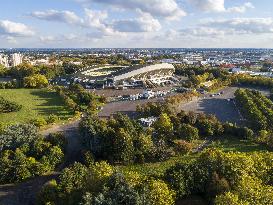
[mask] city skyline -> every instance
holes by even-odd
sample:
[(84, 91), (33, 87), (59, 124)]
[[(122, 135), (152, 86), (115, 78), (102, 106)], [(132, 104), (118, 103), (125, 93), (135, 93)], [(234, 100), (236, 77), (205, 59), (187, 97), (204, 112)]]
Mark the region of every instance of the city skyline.
[(268, 0), (174, 0), (104, 0), (61, 0), (57, 2), (52, 0), (40, 2), (32, 0), (21, 1), (17, 0), (11, 0), (4, 3), (0, 10), (0, 48), (17, 48), (21, 47), (32, 48), (108, 48), (136, 47), (147, 48), (183, 48), (196, 48), (200, 47), (207, 48), (273, 48), (273, 15), (271, 11), (273, 7), (273, 3)]

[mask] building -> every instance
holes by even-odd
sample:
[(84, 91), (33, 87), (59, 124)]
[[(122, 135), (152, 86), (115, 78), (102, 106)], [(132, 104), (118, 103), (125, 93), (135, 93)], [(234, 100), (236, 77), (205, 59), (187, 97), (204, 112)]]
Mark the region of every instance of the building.
[(159, 64), (150, 65), (142, 66), (133, 66), (123, 69), (120, 71), (114, 74), (114, 80), (115, 82), (125, 80), (129, 80), (134, 79), (141, 80), (152, 79), (155, 77), (159, 78), (162, 77), (166, 78), (168, 76), (172, 76), (175, 70), (174, 66), (172, 64), (166, 63), (163, 63)]
[(15, 53), (11, 55), (11, 66), (13, 67), (17, 66), (23, 62), (23, 55), (18, 53)]
[(160, 85), (173, 84), (175, 80), (173, 76), (175, 69), (173, 65), (168, 63), (159, 63), (161, 64), (146, 65), (124, 66), (106, 66), (94, 68), (86, 69), (82, 71), (75, 75), (74, 82), (83, 83), (85, 87), (87, 85), (93, 88), (103, 88), (104, 86), (109, 87), (115, 87), (119, 89), (127, 88), (144, 87), (155, 87)]
[(2, 54), (0, 54), (0, 65), (3, 65), (5, 67), (9, 67), (9, 63), (8, 58), (6, 55)]
[(138, 120), (143, 127), (148, 127), (152, 126), (152, 125), (156, 120), (157, 122), (157, 118), (155, 117), (149, 117), (147, 118), (141, 118)]

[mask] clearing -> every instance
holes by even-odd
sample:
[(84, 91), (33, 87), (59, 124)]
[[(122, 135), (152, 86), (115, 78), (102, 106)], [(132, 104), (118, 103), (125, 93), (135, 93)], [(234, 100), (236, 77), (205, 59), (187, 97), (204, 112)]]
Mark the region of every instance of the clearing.
[(14, 122), (21, 123), (27, 122), (32, 119), (37, 119), (35, 118), (41, 117), (46, 119), (50, 114), (54, 114), (58, 116), (61, 121), (65, 121), (73, 117), (73, 113), (63, 104), (62, 100), (55, 91), (51, 91), (47, 89), (0, 89), (0, 96), (1, 96), (10, 101), (13, 101), (23, 106), (21, 110), (17, 112), (8, 113), (0, 114), (0, 122), (9, 124)]

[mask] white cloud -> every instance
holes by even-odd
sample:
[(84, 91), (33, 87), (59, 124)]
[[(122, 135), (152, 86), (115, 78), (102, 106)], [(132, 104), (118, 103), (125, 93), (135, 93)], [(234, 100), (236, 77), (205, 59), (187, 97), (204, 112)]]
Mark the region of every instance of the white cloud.
[(245, 13), (247, 9), (251, 9), (255, 8), (252, 3), (248, 2), (247, 3), (243, 4), (245, 5), (234, 7), (229, 8), (225, 11), (230, 12), (241, 13)]
[(190, 36), (207, 37), (213, 37), (222, 36), (224, 35), (233, 33), (233, 31), (231, 30), (220, 30), (215, 28), (205, 27), (199, 27), (195, 28), (189, 28), (180, 30), (180, 34), (184, 36)]
[(224, 12), (243, 13), (248, 9), (254, 8), (253, 4), (249, 2), (247, 2), (244, 4), (240, 6), (238, 6), (227, 8), (225, 6), (225, 0), (188, 0), (188, 2), (198, 9), (205, 12)]
[[(33, 12), (30, 16), (40, 19), (50, 21), (54, 21), (61, 22), (78, 26), (90, 30), (88, 33), (89, 36), (95, 34), (101, 38), (105, 36), (124, 36), (128, 32), (153, 32), (157, 31), (161, 29), (161, 25), (158, 19), (155, 19), (151, 14), (142, 12), (142, 11), (137, 9), (138, 17), (129, 19), (115, 20), (109, 20), (107, 11), (96, 10), (88, 9), (84, 9), (85, 16), (82, 18), (78, 17), (75, 13), (68, 11), (61, 11), (51, 10), (43, 12), (39, 11), (40, 12)], [(43, 36), (39, 39), (42, 41), (49, 41), (51, 36)]]
[(179, 6), (176, 1), (177, 0), (125, 0), (127, 1), (121, 0), (85, 0), (85, 2), (93, 2), (103, 4), (107, 4), (111, 6), (113, 6), (117, 8), (122, 8), (135, 10), (139, 10), (143, 12), (151, 14), (153, 16), (159, 17), (163, 17), (171, 20), (175, 20), (181, 18), (181, 17), (186, 16), (186, 12), (182, 9)]
[(25, 37), (32, 36), (36, 33), (33, 30), (24, 24), (20, 23), (13, 22), (8, 20), (0, 20), (0, 35), (16, 36), (20, 36)]
[(82, 21), (84, 21), (73, 12), (71, 11), (62, 11), (52, 10), (48, 10), (46, 11), (36, 11), (31, 13), (30, 15), (33, 17), (43, 20), (51, 21), (55, 21), (62, 22), (70, 24), (82, 24)]
[(59, 39), (58, 37), (49, 35), (50, 36), (41, 36), (39, 37), (40, 41), (44, 43), (55, 42), (60, 41), (60, 37)]
[(224, 0), (188, 0), (193, 6), (202, 11), (207, 12), (221, 12), (225, 11)]
[(114, 21), (112, 26), (113, 26), (114, 29), (120, 32), (153, 32), (158, 31), (161, 29), (161, 25), (160, 22), (148, 13), (146, 13), (140, 12), (140, 16), (141, 17), (132, 19), (118, 20)]
[(235, 33), (248, 34), (258, 34), (273, 33), (273, 18), (235, 18), (233, 19), (214, 20), (210, 20), (207, 22), (202, 24), (202, 26), (211, 27), (225, 30), (230, 29), (234, 30)]
[(11, 36), (7, 36), (6, 40), (7, 40), (8, 43), (12, 44), (16, 44), (19, 42), (16, 40), (17, 39)]
[(89, 9), (85, 9), (85, 15), (84, 26), (87, 27), (95, 28), (97, 29), (106, 35), (111, 35), (115, 33), (115, 32), (106, 22), (107, 17), (108, 19), (108, 13), (105, 11), (98, 11)]

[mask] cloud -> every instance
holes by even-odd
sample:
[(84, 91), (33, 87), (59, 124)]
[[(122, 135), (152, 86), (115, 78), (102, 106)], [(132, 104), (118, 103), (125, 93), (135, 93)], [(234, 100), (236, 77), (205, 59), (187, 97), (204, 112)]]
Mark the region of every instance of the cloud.
[(115, 32), (106, 22), (107, 17), (108, 19), (108, 13), (105, 11), (98, 11), (89, 9), (85, 9), (85, 17), (84, 24), (82, 24), (86, 27), (95, 28), (97, 29), (106, 35), (111, 35), (115, 33)]
[(213, 37), (222, 36), (224, 35), (233, 33), (233, 31), (231, 30), (220, 30), (215, 28), (205, 27), (199, 27), (195, 28), (189, 28), (180, 30), (180, 35), (184, 36), (188, 36), (205, 37)]
[(228, 8), (226, 11), (232, 13), (232, 12), (239, 13), (245, 13), (247, 9), (251, 9), (255, 8), (253, 4), (249, 2), (245, 3), (244, 5), (235, 7)]
[(202, 26), (203, 26), (220, 29), (224, 30), (231, 29), (236, 33), (243, 34), (258, 34), (273, 33), (273, 18), (235, 18), (233, 19), (213, 20), (209, 20), (209, 21), (202, 24)]
[(176, 20), (184, 16), (186, 16), (186, 12), (180, 8), (176, 1), (177, 0), (125, 0), (127, 1), (121, 0), (83, 0), (86, 2), (96, 3), (101, 4), (105, 4), (116, 7), (117, 8), (122, 8), (126, 9), (139, 10), (145, 13), (149, 13), (153, 16), (166, 18), (172, 20)]
[(69, 11), (62, 11), (52, 10), (49, 10), (45, 11), (36, 11), (31, 13), (30, 16), (37, 18), (42, 20), (53, 21), (61, 22), (71, 24), (82, 24), (83, 20), (74, 13), (75, 12)]
[(56, 42), (61, 41), (61, 39), (55, 36), (40, 36), (39, 38), (41, 42), (46, 43), (52, 42)]
[(153, 32), (158, 31), (161, 29), (161, 25), (160, 22), (148, 13), (146, 13), (140, 12), (140, 17), (138, 18), (122, 20), (118, 20), (114, 21), (113, 25), (114, 30), (116, 30), (120, 32)]
[(16, 44), (19, 42), (16, 40), (17, 39), (11, 36), (7, 36), (6, 39), (8, 43), (12, 44)]
[(202, 11), (207, 12), (221, 12), (225, 11), (224, 0), (188, 0), (193, 6)]
[(36, 33), (33, 30), (24, 24), (20, 23), (13, 22), (8, 20), (0, 20), (0, 35), (4, 35), (16, 37), (14, 36), (25, 37), (33, 36)]
[(253, 4), (249, 2), (247, 2), (244, 4), (240, 6), (233, 7), (227, 8), (225, 6), (225, 0), (188, 0), (189, 3), (199, 10), (206, 12), (221, 12), (240, 13), (244, 13), (247, 9), (254, 8)]
[[(71, 24), (86, 29), (90, 29), (89, 34), (95, 34), (101, 38), (105, 36), (123, 36), (127, 33), (138, 32), (152, 32), (157, 31), (161, 29), (161, 25), (158, 19), (155, 19), (151, 14), (143, 12), (137, 9), (138, 17), (129, 19), (113, 20), (109, 20), (107, 11), (94, 10), (85, 8), (84, 11), (84, 18), (80, 18), (74, 13), (70, 11), (58, 11), (54, 10), (33, 12), (31, 15), (33, 17), (44, 20), (62, 22), (67, 24)], [(40, 41), (50, 41), (50, 38), (44, 36), (40, 37)]]

